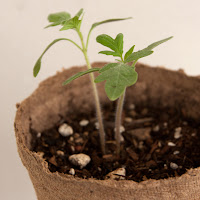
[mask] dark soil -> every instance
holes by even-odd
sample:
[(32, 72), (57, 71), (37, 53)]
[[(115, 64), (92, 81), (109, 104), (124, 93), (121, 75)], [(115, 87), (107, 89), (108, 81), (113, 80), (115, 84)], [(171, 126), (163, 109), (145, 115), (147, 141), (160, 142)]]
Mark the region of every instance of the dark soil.
[[(119, 159), (115, 154), (116, 147), (114, 137), (114, 120), (115, 102), (112, 104), (103, 108), (104, 112), (104, 116), (106, 137), (106, 155), (102, 156), (100, 148), (98, 132), (95, 125), (96, 120), (95, 113), (81, 114), (73, 113), (61, 120), (57, 126), (40, 134), (37, 133), (32, 130), (33, 140), (33, 151), (40, 153), (48, 163), (49, 169), (52, 173), (56, 171), (68, 174), (71, 168), (75, 168), (75, 176), (83, 178), (89, 178), (104, 179), (108, 173), (118, 168), (122, 167), (126, 169), (126, 174), (125, 179), (140, 182), (149, 179), (161, 179), (183, 175), (189, 168), (195, 168), (200, 166), (200, 124), (196, 123), (192, 120), (184, 119), (176, 110), (168, 108), (163, 110), (157, 110), (152, 108), (142, 107), (138, 107), (134, 108), (134, 105), (125, 105), (123, 116), (123, 125), (125, 130), (122, 134), (125, 140), (121, 144), (121, 155)], [(91, 162), (82, 170), (78, 167), (72, 165), (68, 160), (69, 155), (83, 153), (91, 156)], [(74, 134), (68, 137), (61, 136), (58, 131), (58, 127), (65, 122), (73, 128)], [(84, 127), (80, 126), (79, 122), (86, 118), (90, 123)], [(174, 137), (175, 130), (180, 131), (176, 138)]]

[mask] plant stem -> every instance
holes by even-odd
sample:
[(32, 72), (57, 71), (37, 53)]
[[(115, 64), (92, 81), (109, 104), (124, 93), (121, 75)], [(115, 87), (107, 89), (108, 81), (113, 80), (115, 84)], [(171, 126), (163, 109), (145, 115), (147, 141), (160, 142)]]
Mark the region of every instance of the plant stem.
[[(90, 78), (93, 89), (95, 101), (96, 111), (98, 121), (99, 125), (99, 131), (101, 147), (102, 153), (105, 154), (105, 133), (104, 128), (102, 115), (100, 103), (99, 97), (96, 85), (94, 82), (94, 77), (93, 73), (90, 73)], [(81, 41), (82, 46), (82, 50), (84, 55), (88, 70), (92, 68), (90, 64), (87, 52), (87, 49), (84, 43), (82, 34), (78, 29), (77, 31)]]
[(120, 96), (118, 100), (116, 113), (115, 126), (115, 136), (117, 149), (116, 150), (117, 155), (121, 154), (120, 153), (120, 149), (121, 135), (120, 131), (121, 121), (121, 119), (123, 106), (125, 95), (125, 90), (124, 93)]

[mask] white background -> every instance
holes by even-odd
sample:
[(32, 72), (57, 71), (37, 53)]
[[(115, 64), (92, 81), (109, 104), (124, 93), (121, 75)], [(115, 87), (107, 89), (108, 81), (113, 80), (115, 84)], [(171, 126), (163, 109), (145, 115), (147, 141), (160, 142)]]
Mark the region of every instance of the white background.
[(1, 122), (0, 156), (1, 160), (0, 169), (0, 199), (5, 200), (35, 200), (36, 198), (33, 188), (26, 171), (22, 165), (17, 152), (14, 135), (13, 124), (15, 113), (15, 103), (19, 102), (31, 94), (37, 86), (39, 82), (63, 67), (67, 68), (74, 65), (81, 65), (85, 63), (82, 55), (77, 48), (65, 41), (58, 43), (48, 51), (44, 58), (41, 72), (36, 79), (32, 77), (32, 70), (34, 63), (46, 46), (54, 39), (61, 37), (66, 37), (74, 39), (78, 42), (77, 37), (73, 31), (66, 31), (60, 32), (58, 27), (46, 29), (42, 28), (47, 25), (47, 17), (49, 13), (64, 11), (68, 11), (73, 15), (81, 8), (85, 9), (84, 21), (82, 25), (82, 29), (85, 35), (92, 23), (109, 18), (127, 17), (132, 16), (134, 19), (122, 22), (118, 22), (100, 26), (92, 34), (90, 42), (89, 53), (90, 61), (111, 61), (113, 57), (108, 57), (103, 55), (99, 55), (97, 51), (104, 50), (101, 46), (94, 41), (98, 34), (105, 33), (115, 37), (117, 33), (122, 32), (124, 35), (124, 46), (126, 50), (135, 43), (137, 51), (153, 42), (173, 35), (175, 38), (155, 49), (154, 54), (140, 61), (155, 66), (164, 66), (170, 69), (177, 69), (182, 68), (190, 75), (200, 75), (199, 61), (200, 45), (200, 1), (196, 0), (169, 0), (165, 1), (159, 0), (124, 0), (120, 1), (114, 0), (103, 0), (99, 1), (89, 0), (20, 0), (11, 0), (5, 1), (1, 0), (0, 13), (0, 56), (1, 70), (0, 74), (1, 102), (0, 108)]

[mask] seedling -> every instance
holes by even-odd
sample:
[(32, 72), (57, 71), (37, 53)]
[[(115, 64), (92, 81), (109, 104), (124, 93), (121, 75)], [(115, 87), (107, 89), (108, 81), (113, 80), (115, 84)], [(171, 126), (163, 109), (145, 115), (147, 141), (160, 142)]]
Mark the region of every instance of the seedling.
[[(87, 66), (88, 69), (86, 73), (93, 72), (95, 71), (95, 69), (91, 67), (89, 60), (87, 50), (88, 52), (88, 46), (91, 33), (94, 29), (100, 25), (111, 22), (119, 21), (129, 19), (131, 18), (120, 18), (110, 19), (94, 23), (91, 27), (88, 33), (86, 42), (84, 42), (83, 35), (80, 29), (81, 29), (81, 25), (83, 20), (83, 9), (82, 9), (73, 17), (67, 12), (62, 12), (50, 14), (48, 17), (49, 25), (44, 28), (46, 28), (58, 26), (62, 26), (63, 27), (59, 30), (61, 31), (73, 29), (78, 35), (80, 39), (81, 45), (78, 45), (77, 43), (70, 39), (66, 38), (59, 38), (50, 43), (38, 59), (34, 67), (33, 73), (34, 77), (36, 77), (40, 71), (42, 58), (49, 48), (56, 43), (63, 40), (68, 41), (72, 43), (83, 53)], [(98, 92), (96, 86), (94, 82), (94, 78), (93, 74), (90, 74), (90, 77), (93, 90), (96, 108), (97, 117), (99, 125), (99, 132), (101, 145), (102, 153), (105, 154), (105, 135), (103, 122), (101, 109), (100, 105)], [(84, 75), (84, 72), (82, 72), (75, 76), (74, 75), (74, 79), (79, 76)]]
[[(152, 50), (159, 45), (171, 39), (172, 37), (167, 38), (156, 42), (137, 52), (133, 52), (135, 45), (134, 45), (126, 52), (123, 57), (123, 34), (119, 33), (115, 39), (105, 34), (99, 35), (96, 39), (97, 42), (107, 47), (112, 50), (100, 51), (99, 53), (107, 55), (111, 55), (115, 57), (119, 57), (118, 62), (106, 64), (103, 68), (94, 68), (81, 72), (80, 72), (66, 80), (64, 83), (64, 85), (69, 83), (79, 77), (89, 73), (95, 72), (99, 72), (99, 74), (94, 81), (96, 83), (103, 82), (101, 81), (106, 81), (105, 86), (105, 91), (108, 97), (112, 101), (118, 99), (117, 110), (116, 108), (115, 125), (115, 136), (117, 147), (116, 151), (119, 156), (120, 150), (120, 140), (121, 134), (120, 136), (121, 117), (126, 89), (127, 87), (135, 84), (137, 80), (138, 76), (137, 72), (135, 70), (135, 65), (137, 61), (141, 58), (151, 55), (153, 52)], [(132, 61), (131, 65), (127, 64)]]
[[(71, 39), (65, 38), (59, 38), (50, 43), (38, 59), (34, 67), (33, 74), (35, 78), (38, 74), (41, 67), (41, 61), (44, 55), (49, 48), (53, 45), (59, 41), (64, 40), (68, 41), (72, 43), (83, 53), (88, 69), (85, 71), (79, 72), (68, 79), (62, 84), (64, 85), (68, 84), (72, 81), (86, 74), (90, 74), (91, 83), (93, 88), (97, 117), (99, 124), (99, 131), (102, 153), (105, 154), (105, 135), (103, 122), (100, 105), (98, 92), (95, 84), (106, 80), (105, 86), (105, 90), (108, 97), (111, 101), (118, 100), (116, 112), (115, 127), (115, 135), (117, 147), (116, 151), (119, 156), (120, 150), (120, 133), (121, 117), (125, 95), (126, 89), (127, 87), (135, 84), (138, 76), (135, 70), (135, 64), (140, 58), (145, 57), (152, 54), (155, 47), (167, 41), (173, 37), (167, 38), (154, 43), (143, 49), (134, 53), (134, 45), (123, 55), (123, 34), (121, 33), (118, 34), (115, 39), (105, 34), (100, 35), (96, 38), (97, 42), (107, 47), (112, 50), (100, 51), (99, 53), (107, 55), (111, 55), (115, 57), (118, 57), (117, 62), (107, 64), (102, 68), (92, 68), (90, 64), (87, 52), (90, 36), (93, 29), (102, 24), (117, 21), (125, 20), (131, 18), (122, 18), (110, 19), (95, 23), (91, 27), (88, 33), (86, 42), (84, 42), (83, 36), (81, 30), (80, 30), (83, 18), (83, 9), (81, 9), (73, 18), (68, 12), (63, 12), (51, 14), (48, 17), (50, 24), (44, 28), (54, 27), (59, 25), (63, 27), (59, 30), (62, 31), (72, 29), (77, 33), (80, 39), (81, 45), (79, 45)], [(99, 72), (99, 74), (95, 80), (94, 78), (93, 72)], [(131, 62), (133, 63), (131, 65), (127, 64)]]

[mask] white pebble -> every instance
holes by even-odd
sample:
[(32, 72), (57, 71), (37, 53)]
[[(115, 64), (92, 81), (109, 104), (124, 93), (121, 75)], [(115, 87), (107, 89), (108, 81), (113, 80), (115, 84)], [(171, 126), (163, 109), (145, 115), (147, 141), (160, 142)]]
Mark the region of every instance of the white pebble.
[(80, 126), (87, 126), (89, 123), (89, 121), (84, 119), (79, 122)]
[(119, 180), (124, 180), (126, 175), (126, 171), (125, 168), (119, 168), (115, 170), (106, 175), (106, 179)]
[(70, 156), (69, 155), (69, 160), (73, 165), (81, 167), (79, 168), (82, 169), (91, 161), (91, 159), (88, 155), (80, 153), (81, 154), (74, 154)]
[(41, 132), (38, 132), (37, 134), (37, 138), (40, 138), (41, 136)]
[(172, 146), (170, 147), (176, 146), (176, 144), (172, 142), (168, 142), (168, 146)]
[(153, 129), (154, 132), (158, 132), (160, 129), (159, 125), (156, 125)]
[(180, 153), (180, 151), (174, 151), (173, 154), (176, 155)]
[(171, 162), (170, 164), (170, 168), (174, 169), (174, 170), (178, 169), (178, 165), (175, 163)]
[[(121, 125), (120, 128), (120, 133), (124, 132), (125, 130), (124, 126)], [(116, 131), (116, 128), (114, 128), (114, 131)]]
[(74, 175), (75, 175), (75, 171), (74, 168), (72, 168), (69, 170), (69, 174)]
[(69, 136), (73, 134), (73, 130), (72, 127), (65, 123), (61, 125), (60, 126), (58, 130), (58, 131), (61, 135), (65, 137)]
[(163, 124), (164, 127), (167, 127), (168, 125), (167, 121), (166, 123), (165, 121)]
[(97, 122), (95, 122), (95, 127), (98, 131), (99, 127), (99, 123)]
[(196, 133), (192, 133), (191, 136), (194, 137), (196, 136)]
[(180, 139), (178, 138), (182, 137), (182, 134), (179, 132), (175, 132), (174, 134), (174, 138), (176, 139)]
[(129, 109), (134, 110), (135, 109), (135, 105), (134, 104), (130, 104), (129, 107)]

